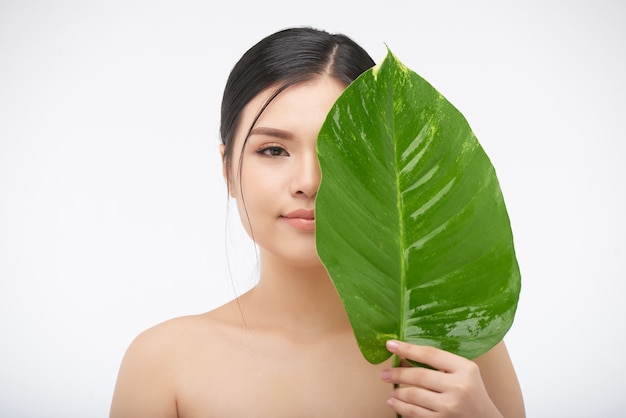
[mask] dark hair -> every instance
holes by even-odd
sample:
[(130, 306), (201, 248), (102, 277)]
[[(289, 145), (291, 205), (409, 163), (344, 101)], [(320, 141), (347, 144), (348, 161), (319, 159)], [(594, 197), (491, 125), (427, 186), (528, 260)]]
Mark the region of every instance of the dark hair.
[(313, 78), (320, 75), (327, 74), (348, 85), (364, 72), (375, 64), (367, 52), (350, 38), (342, 34), (331, 34), (325, 31), (308, 27), (283, 29), (264, 38), (248, 50), (235, 65), (228, 78), (223, 95), (221, 110), (221, 123), (220, 130), (221, 140), (224, 145), (224, 158), (228, 167), (231, 163), (232, 147), (242, 111), (246, 104), (262, 91), (271, 86), (278, 86), (276, 91), (270, 98), (268, 103), (281, 91), (290, 86)]

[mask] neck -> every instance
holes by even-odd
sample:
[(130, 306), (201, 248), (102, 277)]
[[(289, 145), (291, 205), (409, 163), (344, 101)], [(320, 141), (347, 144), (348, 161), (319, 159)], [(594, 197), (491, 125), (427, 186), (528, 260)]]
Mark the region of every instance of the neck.
[(257, 324), (263, 327), (270, 326), (275, 329), (284, 331), (294, 336), (311, 337), (322, 333), (337, 332), (344, 332), (351, 329), (346, 313), (334, 286), (321, 262), (307, 266), (299, 266), (286, 264), (275, 260), (270, 256), (261, 254), (261, 272), (258, 284), (240, 300), (246, 320), (251, 327)]

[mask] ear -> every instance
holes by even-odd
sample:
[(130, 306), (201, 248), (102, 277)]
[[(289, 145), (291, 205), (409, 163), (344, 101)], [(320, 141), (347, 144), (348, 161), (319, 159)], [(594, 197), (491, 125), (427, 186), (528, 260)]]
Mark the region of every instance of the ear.
[(230, 196), (234, 198), (232, 183), (232, 179), (228, 172), (228, 165), (226, 164), (225, 153), (225, 145), (220, 143), (219, 147), (222, 164), (222, 174), (227, 186), (228, 192)]

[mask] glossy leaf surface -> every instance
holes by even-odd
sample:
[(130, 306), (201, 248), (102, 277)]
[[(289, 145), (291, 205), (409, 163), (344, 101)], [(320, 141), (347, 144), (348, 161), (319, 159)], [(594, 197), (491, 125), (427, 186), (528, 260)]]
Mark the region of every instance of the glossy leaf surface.
[(322, 179), (316, 202), (316, 238), (318, 254), (327, 269), (344, 304), (363, 355), (372, 363), (382, 362), (390, 356), (384, 342), (392, 338), (441, 348), (471, 359), (485, 353), (502, 339), (512, 324), (520, 292), (520, 276), (509, 219), (494, 168), (462, 114), (426, 81), (405, 66), (389, 51), (384, 60), (352, 83), (334, 104), (321, 130), (317, 143)]

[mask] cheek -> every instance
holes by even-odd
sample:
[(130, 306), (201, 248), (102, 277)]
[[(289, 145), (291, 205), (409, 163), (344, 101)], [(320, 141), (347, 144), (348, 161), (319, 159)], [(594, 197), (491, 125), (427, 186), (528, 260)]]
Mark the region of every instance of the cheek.
[(273, 200), (277, 185), (276, 180), (267, 169), (244, 164), (244, 167), (240, 177), (236, 177), (236, 181), (234, 185), (236, 188), (236, 193), (240, 196), (242, 193), (247, 205), (253, 202), (257, 205), (262, 205), (267, 201)]
[[(241, 182), (234, 183), (235, 193), (239, 196), (237, 200), (239, 205), (245, 205), (248, 211), (248, 215), (251, 219), (260, 216), (278, 216), (277, 212), (286, 209), (283, 207), (289, 195), (289, 180), (291, 176), (289, 164), (281, 162), (276, 163), (265, 161), (258, 161), (253, 158), (249, 160), (244, 160), (243, 169), (241, 173)], [(240, 195), (244, 195), (242, 199)]]
[(274, 218), (278, 216), (276, 210), (277, 206), (276, 191), (271, 189), (276, 185), (274, 183), (266, 181), (266, 176), (261, 174), (258, 170), (246, 170), (245, 163), (240, 183), (234, 176), (233, 187), (233, 193), (235, 197), (238, 212), (241, 223), (249, 236), (256, 241), (260, 239), (262, 243), (268, 227), (271, 228), (271, 224)]
[(245, 163), (241, 173), (234, 173), (232, 184), (233, 188), (231, 193), (235, 196), (241, 212), (241, 210), (247, 211), (247, 217), (252, 218), (256, 216), (258, 211), (263, 209), (274, 199), (271, 190), (271, 182), (266, 181), (268, 175), (257, 168)]

